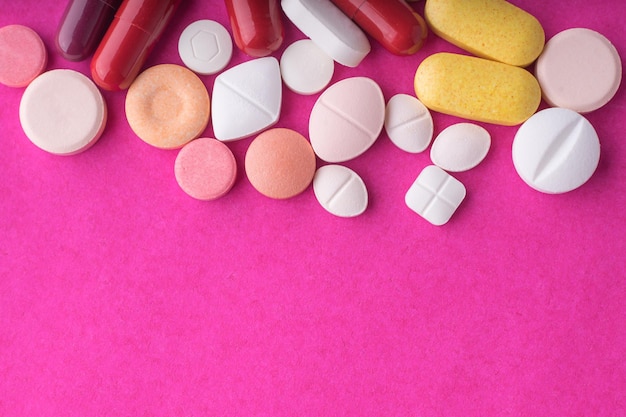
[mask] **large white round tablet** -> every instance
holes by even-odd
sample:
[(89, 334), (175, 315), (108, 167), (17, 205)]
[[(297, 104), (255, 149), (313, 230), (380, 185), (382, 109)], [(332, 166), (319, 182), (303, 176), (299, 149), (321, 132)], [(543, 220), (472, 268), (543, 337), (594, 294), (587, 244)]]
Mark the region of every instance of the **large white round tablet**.
[(67, 69), (57, 69), (43, 73), (30, 83), (24, 92), (20, 103), (19, 114), (21, 125), (27, 137), (38, 147), (53, 154), (64, 155), (71, 155), (85, 150), (97, 141), (105, 127), (107, 116), (106, 104), (100, 92), (96, 86), (89, 78), (78, 72)]
[(179, 38), (178, 49), (180, 57), (183, 62), (188, 68), (197, 73), (205, 75), (214, 74), (225, 68), (231, 59), (233, 47), (230, 35), (226, 29), (219, 23), (211, 20), (199, 20), (190, 24), (184, 29)]
[(600, 153), (600, 145), (597, 133), (589, 121), (581, 115), (571, 110), (560, 108), (548, 108), (537, 113), (521, 125), (513, 141), (512, 154), (514, 166), (519, 175), (530, 187), (545, 193), (564, 193), (580, 187), (590, 178), (595, 171), (599, 161)]
[(213, 89), (212, 112), (212, 122), (215, 138), (224, 141), (236, 140), (253, 135), (275, 124), (279, 119), (282, 101), (282, 82), (278, 60), (273, 57), (264, 57), (245, 62), (227, 70), (216, 77)]
[(283, 53), (280, 60), (280, 68), (283, 81), (288, 88), (297, 93), (305, 95), (309, 95), (317, 93), (324, 89), (329, 83), (334, 73), (334, 61), (312, 41), (309, 39), (304, 39), (295, 42), (287, 47)]
[(282, 0), (281, 5), (285, 14), (298, 29), (314, 42), (332, 58), (340, 64), (351, 67), (356, 67), (372, 49), (366, 36), (358, 26), (336, 6), (330, 0)]
[(396, 146), (405, 151), (411, 153), (418, 153), (423, 151), (427, 148), (431, 141), (433, 136), (433, 120), (430, 112), (423, 103), (413, 96), (406, 94), (396, 94), (388, 102), (386, 108), (386, 113), (384, 127), (390, 139)]
[(606, 37), (595, 31), (584, 28), (572, 28), (558, 33), (547, 42), (542, 53), (537, 60), (535, 72), (541, 87), (543, 97), (551, 106), (568, 108), (581, 113), (591, 112), (605, 105), (616, 93), (621, 82), (622, 74), (621, 59), (616, 49)]
[(330, 213), (340, 217), (354, 217), (363, 213), (367, 207), (368, 203), (368, 194), (366, 186), (360, 176), (350, 169), (341, 165), (326, 165), (319, 168), (316, 172), (313, 181), (313, 188), (316, 198), (322, 207)]
[(431, 160), (434, 164), (447, 171), (452, 172), (459, 172), (468, 170), (478, 165), (485, 157), (490, 149), (491, 141), (491, 137), (488, 131), (484, 128), (478, 125), (471, 123), (457, 123), (446, 128), (437, 136), (433, 143), (430, 154)]
[(333, 163), (347, 161), (360, 155), (370, 148), (379, 136), (383, 126), (385, 117), (385, 101), (381, 90), (377, 83), (367, 77), (355, 77), (342, 80), (332, 85), (323, 92), (314, 105), (309, 120), (309, 135), (312, 146), (315, 152), (322, 160)]

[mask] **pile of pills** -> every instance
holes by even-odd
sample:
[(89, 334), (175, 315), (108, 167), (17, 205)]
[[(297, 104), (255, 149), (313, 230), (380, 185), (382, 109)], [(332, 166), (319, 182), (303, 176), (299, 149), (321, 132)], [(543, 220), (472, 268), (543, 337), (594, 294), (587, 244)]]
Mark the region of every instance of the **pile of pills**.
[[(368, 190), (358, 173), (340, 164), (364, 154), (384, 131), (399, 149), (413, 154), (430, 150), (431, 161), (406, 192), (405, 204), (435, 226), (447, 223), (466, 196), (466, 187), (449, 173), (471, 170), (485, 158), (492, 142), (489, 132), (472, 121), (519, 127), (513, 143), (512, 156), (517, 173), (531, 188), (546, 193), (564, 193), (582, 186), (593, 174), (600, 158), (600, 141), (592, 125), (582, 114), (599, 109), (615, 96), (621, 81), (621, 60), (614, 46), (603, 35), (586, 28), (567, 29), (546, 42), (543, 28), (536, 18), (504, 0), (426, 0), (424, 20), (403, 0), (226, 0), (235, 45), (252, 59), (228, 69), (234, 43), (227, 28), (211, 20), (194, 21), (179, 35), (178, 50), (184, 66), (166, 63), (143, 69), (146, 57), (181, 1), (124, 0), (108, 4), (99, 11), (80, 9), (81, 2), (71, 0), (57, 32), (56, 47), (66, 59), (80, 60), (94, 54), (91, 64), (92, 79), (70, 69), (44, 72), (47, 62), (46, 48), (38, 35), (26, 26), (12, 25), (0, 28), (0, 84), (25, 88), (18, 112), (25, 135), (38, 147), (53, 154), (70, 155), (86, 150), (99, 139), (107, 120), (107, 107), (98, 87), (108, 90), (128, 90), (124, 108), (129, 125), (138, 138), (159, 149), (179, 149), (173, 172), (182, 190), (194, 199), (213, 200), (227, 194), (236, 181), (237, 164), (227, 142), (254, 136), (245, 155), (245, 172), (253, 187), (268, 198), (285, 199), (300, 194), (311, 185), (320, 206), (337, 217), (353, 217), (362, 214), (368, 206)], [(415, 95), (398, 94), (386, 101), (377, 81), (358, 75), (331, 84), (335, 63), (356, 68), (371, 51), (368, 35), (396, 55), (411, 55), (420, 49), (429, 31), (472, 54), (434, 53), (419, 64), (414, 77)], [(320, 94), (310, 113), (308, 139), (292, 129), (273, 127), (280, 120), (283, 84), (300, 95)], [(287, 46), (279, 60), (272, 55), (283, 42), (282, 13), (308, 37)], [(469, 120), (447, 127), (435, 139), (431, 110)], [(89, 29), (77, 24), (77, 16), (97, 13), (100, 24)], [(211, 98), (199, 75), (216, 74)], [(199, 138), (211, 122), (215, 138)], [(537, 112), (542, 98), (552, 107)], [(536, 61), (535, 75), (524, 68)], [(316, 169), (318, 159), (327, 163)]]

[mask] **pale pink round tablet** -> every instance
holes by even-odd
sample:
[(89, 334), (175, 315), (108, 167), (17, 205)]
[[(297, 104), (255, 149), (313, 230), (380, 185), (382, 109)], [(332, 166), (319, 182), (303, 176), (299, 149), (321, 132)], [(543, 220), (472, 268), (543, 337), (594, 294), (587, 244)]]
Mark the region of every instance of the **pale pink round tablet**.
[(200, 138), (187, 143), (179, 152), (175, 161), (175, 177), (182, 190), (192, 197), (201, 200), (213, 200), (223, 196), (232, 188), (236, 178), (236, 161), (232, 152), (224, 143), (212, 138)]
[(376, 82), (369, 78), (363, 77), (352, 77), (340, 81), (332, 85), (319, 97), (312, 110), (309, 121), (309, 133), (312, 147), (317, 155), (323, 160), (334, 163), (350, 160), (360, 155), (372, 146), (381, 133), (385, 119), (385, 102), (382, 91)]
[(254, 139), (247, 150), (245, 158), (245, 168), (247, 176), (254, 188), (264, 195), (276, 199), (284, 199), (292, 197), (304, 191), (312, 181), (315, 173), (316, 164), (315, 155), (308, 140), (296, 131), (284, 128), (275, 128), (263, 132)]
[(20, 103), (19, 114), (21, 125), (27, 137), (38, 147), (48, 152), (59, 155), (69, 155), (78, 153), (85, 150), (95, 143), (101, 135), (105, 127), (107, 116), (106, 104), (102, 95), (91, 79), (79, 72), (67, 69), (57, 69), (43, 73), (30, 83), (25, 90)]
[(541, 87), (543, 96), (550, 106), (567, 108), (582, 113), (590, 112), (603, 106), (615, 95), (621, 82), (622, 70), (620, 57), (616, 49), (607, 38), (595, 31), (583, 28), (574, 28), (560, 32), (548, 41), (536, 64), (536, 75)]
[(47, 52), (44, 43), (38, 34), (30, 28), (22, 25), (11, 25), (0, 28), (0, 83), (12, 87), (25, 87), (33, 80), (44, 71), (47, 63)]

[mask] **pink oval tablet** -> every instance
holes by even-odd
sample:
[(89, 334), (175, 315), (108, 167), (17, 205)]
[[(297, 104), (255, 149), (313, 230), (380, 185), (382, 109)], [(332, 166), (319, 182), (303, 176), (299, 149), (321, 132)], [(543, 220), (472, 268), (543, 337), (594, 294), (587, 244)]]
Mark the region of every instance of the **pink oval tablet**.
[(354, 77), (339, 81), (327, 89), (318, 99), (311, 112), (309, 123), (309, 132), (311, 144), (316, 154), (322, 159), (328, 162), (343, 162), (354, 158), (360, 155), (370, 148), (379, 136), (385, 120), (385, 101), (381, 90), (377, 83), (367, 77)]
[(45, 46), (42, 40), (38, 34), (30, 28), (22, 25), (11, 25), (0, 28), (0, 83), (12, 87), (25, 87), (33, 80), (42, 73), (46, 66), (47, 62), (47, 54)]
[(107, 118), (106, 104), (102, 95), (91, 79), (76, 71), (64, 69), (57, 69), (43, 73), (30, 83), (25, 90), (20, 102), (19, 113), (20, 122), (26, 136), (38, 147), (50, 153), (61, 155), (69, 155), (78, 153), (87, 149), (96, 142), (103, 132)]
[(224, 143), (212, 138), (200, 138), (187, 143), (179, 152), (175, 161), (175, 177), (182, 190), (192, 197), (201, 200), (213, 200), (223, 196), (232, 188), (236, 178), (236, 161), (232, 152)]
[(608, 39), (599, 33), (589, 29), (581, 28), (574, 28), (560, 32), (548, 41), (536, 64), (536, 75), (541, 87), (543, 97), (551, 106), (567, 108), (582, 113), (590, 112), (603, 106), (615, 95), (621, 82), (622, 72), (621, 62), (618, 52)]

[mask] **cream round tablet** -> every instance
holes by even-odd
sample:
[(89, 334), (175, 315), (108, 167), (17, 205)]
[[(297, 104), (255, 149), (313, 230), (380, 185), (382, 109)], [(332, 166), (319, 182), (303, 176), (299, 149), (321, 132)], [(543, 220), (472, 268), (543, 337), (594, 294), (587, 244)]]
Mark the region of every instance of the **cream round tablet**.
[(430, 112), (423, 103), (413, 96), (406, 94), (396, 94), (388, 102), (386, 106), (386, 112), (384, 125), (388, 136), (393, 143), (399, 148), (410, 153), (418, 153), (424, 151), (429, 145), (433, 136), (433, 120)]
[(304, 136), (293, 130), (284, 128), (275, 128), (266, 131), (257, 136), (251, 143), (246, 153), (245, 160), (245, 170), (248, 178), (254, 188), (264, 195), (276, 199), (286, 199), (301, 193), (308, 187), (314, 176), (316, 163), (315, 156), (309, 143)]
[(491, 142), (491, 137), (488, 131), (484, 128), (478, 125), (471, 123), (458, 123), (448, 127), (438, 134), (433, 143), (430, 154), (431, 160), (434, 164), (447, 171), (452, 172), (459, 172), (468, 170), (478, 165), (486, 156), (490, 148)]
[(25, 87), (34, 79), (44, 71), (47, 63), (47, 52), (44, 44), (41, 38), (35, 31), (28, 27), (21, 25), (14, 24), (0, 28), (0, 83), (12, 87)]
[(312, 41), (309, 39), (304, 39), (295, 42), (287, 47), (283, 53), (280, 60), (280, 68), (283, 81), (288, 88), (297, 93), (307, 95), (318, 93), (328, 85), (334, 73), (334, 61)]
[(147, 143), (158, 148), (167, 149), (174, 149), (179, 148), (200, 135), (208, 124), (210, 109), (210, 104), (208, 92), (202, 81), (193, 72), (186, 68), (175, 64), (160, 64), (147, 69), (140, 74), (130, 86), (126, 98), (125, 107), (128, 123), (137, 136)]
[(367, 189), (361, 177), (352, 170), (342, 165), (326, 165), (321, 167), (317, 170), (313, 179), (313, 188), (316, 198), (322, 207), (330, 213), (339, 217), (354, 217), (360, 215), (366, 210), (368, 203), (368, 194)]
[(522, 124), (514, 138), (512, 150), (513, 163), (518, 174), (528, 185), (537, 190), (546, 193), (563, 193), (576, 189), (585, 183), (594, 173), (599, 162), (600, 152), (600, 145), (597, 133), (589, 121), (578, 113), (568, 109), (560, 108), (550, 108), (538, 112)]
[(310, 115), (309, 124), (309, 133), (311, 144), (316, 154), (323, 160), (333, 163), (347, 161), (360, 155), (372, 146), (381, 133), (385, 119), (385, 101), (381, 90), (377, 83), (369, 78), (363, 77), (354, 77), (342, 80), (332, 85), (322, 93), (314, 105)]
[(180, 150), (176, 158), (174, 170), (176, 180), (183, 191), (192, 197), (201, 200), (213, 200), (223, 196), (231, 189), (235, 181), (237, 172), (236, 161), (232, 152), (224, 143), (212, 138), (199, 138), (188, 143)]
[(19, 112), (20, 121), (25, 134), (36, 146), (50, 153), (61, 155), (71, 155), (85, 150), (95, 143), (101, 135), (105, 127), (107, 118), (107, 111), (105, 102), (100, 92), (94, 83), (87, 77), (76, 71), (64, 69), (57, 69), (43, 73), (30, 83), (24, 92), (20, 103)]
[(559, 33), (550, 39), (546, 44), (544, 50), (537, 61), (535, 71), (542, 90), (543, 97), (551, 106), (568, 108), (581, 113), (591, 112), (603, 106), (614, 96), (618, 89), (622, 78), (622, 69), (620, 57), (616, 49), (607, 38), (595, 31), (584, 28), (572, 28)]
[(210, 20), (199, 20), (190, 24), (184, 29), (179, 38), (178, 49), (180, 58), (188, 68), (197, 73), (205, 75), (214, 74), (225, 68), (231, 59), (233, 49), (231, 37), (227, 30), (220, 23)]

